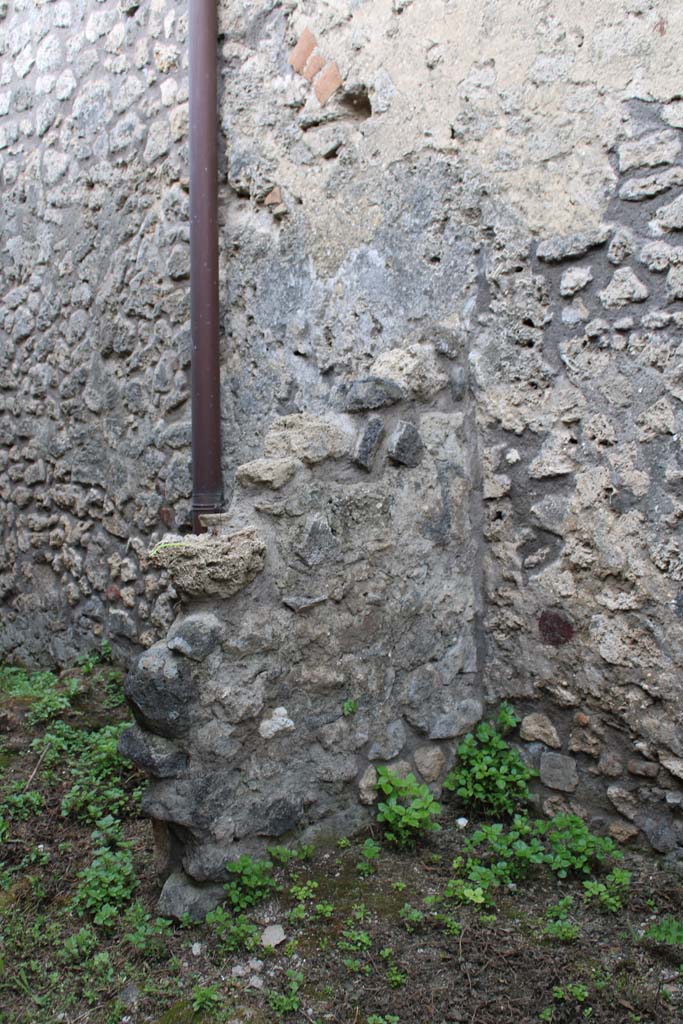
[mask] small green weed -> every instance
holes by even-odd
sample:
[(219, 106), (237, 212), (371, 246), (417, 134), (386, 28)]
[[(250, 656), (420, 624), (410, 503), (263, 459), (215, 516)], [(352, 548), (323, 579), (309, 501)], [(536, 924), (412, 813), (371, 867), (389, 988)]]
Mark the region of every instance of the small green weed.
[(212, 1013), (220, 1007), (222, 999), (217, 983), (209, 986), (197, 986), (191, 990), (191, 1005), (194, 1013), (198, 1013), (207, 1012)]
[(240, 950), (253, 951), (259, 944), (259, 930), (244, 914), (233, 916), (224, 907), (220, 906), (207, 914), (205, 920), (207, 925), (217, 937), (219, 944), (219, 948), (222, 953), (232, 953)]
[(23, 783), (19, 782), (12, 784), (0, 804), (0, 817), (16, 821), (25, 821), (41, 812), (44, 806), (44, 800), (40, 793), (32, 790), (26, 791)]
[(456, 765), (444, 781), (444, 788), (456, 793), (467, 806), (489, 817), (511, 816), (529, 800), (528, 781), (538, 773), (523, 761), (518, 751), (507, 743), (503, 737), (518, 725), (519, 721), (510, 705), (503, 703), (499, 709), (496, 722), (481, 722), (473, 733), (468, 734), (458, 746)]
[(414, 932), (423, 925), (425, 917), (424, 913), (418, 909), (413, 907), (407, 902), (399, 911), (399, 916), (406, 930), (410, 933)]
[(683, 920), (677, 919), (670, 915), (666, 915), (658, 921), (647, 928), (643, 935), (645, 939), (671, 946), (683, 945)]
[(283, 994), (274, 992), (268, 993), (268, 1002), (273, 1011), (279, 1015), (292, 1013), (299, 1009), (300, 1003), (299, 992), (304, 980), (304, 974), (288, 968), (287, 972), (288, 984), (286, 993)]
[(386, 767), (382, 766), (378, 768), (378, 779), (376, 787), (383, 798), (378, 804), (377, 820), (384, 825), (384, 837), (391, 843), (402, 849), (414, 846), (416, 841), (423, 838), (429, 833), (440, 829), (439, 823), (434, 820), (441, 812), (441, 806), (435, 801), (431, 792), (426, 785), (417, 783), (415, 776), (411, 772), (403, 779)]
[(605, 877), (604, 882), (589, 880), (583, 882), (584, 900), (588, 903), (597, 902), (601, 909), (607, 912), (614, 913), (621, 909), (623, 905), (623, 898), (630, 885), (631, 879), (631, 872), (616, 868)]
[(342, 713), (344, 717), (348, 717), (353, 715), (357, 712), (358, 708), (358, 702), (353, 699), (346, 699), (342, 704)]
[(381, 847), (372, 838), (367, 838), (360, 849), (361, 859), (356, 865), (356, 871), (363, 877), (367, 877), (375, 872), (376, 868), (374, 862), (378, 857), (381, 851)]
[(235, 911), (242, 911), (256, 905), (278, 889), (278, 885), (272, 875), (272, 862), (266, 859), (256, 860), (247, 855), (243, 855), (237, 861), (226, 864), (227, 871), (233, 876), (233, 880), (225, 885), (228, 900)]
[(130, 898), (137, 885), (137, 881), (130, 851), (126, 846), (114, 851), (106, 847), (98, 847), (90, 866), (79, 873), (78, 877), (80, 881), (72, 905), (78, 914), (90, 913), (95, 923), (104, 928), (111, 928), (116, 923), (121, 909)]

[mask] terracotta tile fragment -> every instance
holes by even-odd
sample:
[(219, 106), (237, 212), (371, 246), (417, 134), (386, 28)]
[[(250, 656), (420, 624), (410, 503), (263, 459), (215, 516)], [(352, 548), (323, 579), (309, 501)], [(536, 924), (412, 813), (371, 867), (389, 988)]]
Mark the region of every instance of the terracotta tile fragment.
[(342, 78), (338, 66), (336, 62), (331, 62), (326, 67), (319, 75), (316, 80), (314, 86), (314, 90), (317, 98), (321, 106), (325, 104), (333, 94), (342, 84)]
[(301, 74), (305, 66), (318, 42), (307, 27), (302, 33), (296, 45), (289, 54), (288, 61), (294, 70)]
[(265, 206), (276, 206), (282, 202), (282, 194), (279, 186), (275, 186), (266, 196), (263, 201)]
[(325, 60), (321, 55), (316, 53), (310, 57), (303, 70), (303, 77), (310, 82), (325, 65)]

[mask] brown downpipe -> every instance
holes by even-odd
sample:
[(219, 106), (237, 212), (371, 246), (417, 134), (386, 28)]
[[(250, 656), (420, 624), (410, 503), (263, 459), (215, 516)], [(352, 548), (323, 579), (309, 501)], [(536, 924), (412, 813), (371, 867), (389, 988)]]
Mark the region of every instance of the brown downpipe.
[(189, 125), (190, 147), (190, 274), (192, 349), (191, 369), (192, 389), (192, 467), (193, 479), (192, 524), (194, 533), (204, 532), (199, 520), (201, 514), (220, 512), (223, 499), (221, 464), (218, 269), (217, 69), (217, 0), (189, 0)]

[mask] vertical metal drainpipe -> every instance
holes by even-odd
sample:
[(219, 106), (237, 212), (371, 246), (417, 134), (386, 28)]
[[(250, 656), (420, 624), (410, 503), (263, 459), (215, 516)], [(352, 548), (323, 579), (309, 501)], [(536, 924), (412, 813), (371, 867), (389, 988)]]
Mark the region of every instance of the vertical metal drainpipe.
[(192, 388), (192, 462), (193, 482), (192, 521), (195, 534), (204, 531), (198, 519), (202, 513), (221, 511), (223, 497), (221, 466), (218, 269), (217, 73), (217, 0), (189, 0), (189, 125), (190, 147), (190, 272), (192, 348), (191, 372)]

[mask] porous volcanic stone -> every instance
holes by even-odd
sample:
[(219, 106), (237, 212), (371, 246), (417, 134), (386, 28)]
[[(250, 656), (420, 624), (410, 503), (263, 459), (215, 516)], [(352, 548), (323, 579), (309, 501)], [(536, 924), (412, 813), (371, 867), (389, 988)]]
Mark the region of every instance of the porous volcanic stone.
[(203, 534), (190, 537), (168, 537), (151, 552), (150, 557), (154, 564), (167, 570), (178, 590), (191, 595), (229, 597), (237, 593), (257, 576), (265, 566), (266, 546), (257, 529), (249, 527), (230, 535)]

